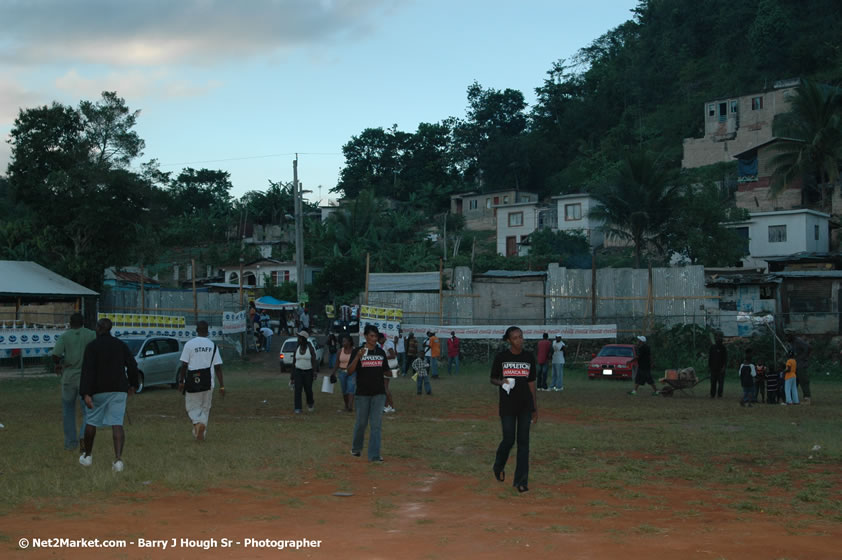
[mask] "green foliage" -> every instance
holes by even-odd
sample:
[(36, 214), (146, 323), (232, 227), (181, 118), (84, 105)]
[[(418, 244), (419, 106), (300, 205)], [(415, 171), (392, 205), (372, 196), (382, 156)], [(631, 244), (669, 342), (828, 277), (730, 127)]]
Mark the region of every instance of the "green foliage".
[(297, 282), (283, 282), (277, 285), (269, 274), (264, 274), (264, 286), (263, 290), (264, 294), (275, 298), (282, 301), (297, 301), (298, 296), (297, 291)]

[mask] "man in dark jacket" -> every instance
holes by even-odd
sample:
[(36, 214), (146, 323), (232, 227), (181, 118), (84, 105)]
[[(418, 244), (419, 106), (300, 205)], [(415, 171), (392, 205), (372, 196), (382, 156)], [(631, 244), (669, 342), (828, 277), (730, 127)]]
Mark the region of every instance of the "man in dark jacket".
[(723, 338), (721, 333), (717, 333), (715, 337), (715, 343), (710, 347), (709, 352), (708, 364), (710, 375), (710, 398), (716, 397), (721, 398), (723, 394), (723, 390), (727, 360), (727, 351), (723, 343)]
[(82, 466), (92, 465), (92, 451), (97, 427), (111, 426), (115, 455), (112, 470), (120, 473), (124, 468), (121, 456), (125, 438), (123, 427), (126, 405), (127, 394), (133, 394), (138, 386), (138, 371), (136, 362), (126, 344), (110, 335), (112, 324), (109, 319), (100, 319), (96, 326), (96, 339), (87, 346), (84, 354), (79, 392), (89, 410), (85, 432), (85, 453), (81, 455), (79, 461)]

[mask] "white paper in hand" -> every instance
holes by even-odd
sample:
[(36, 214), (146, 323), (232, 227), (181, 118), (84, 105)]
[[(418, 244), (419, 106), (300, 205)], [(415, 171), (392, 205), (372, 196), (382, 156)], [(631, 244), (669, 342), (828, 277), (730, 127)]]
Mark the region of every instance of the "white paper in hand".
[(508, 394), (513, 388), (515, 384), (515, 380), (512, 378), (506, 378), (506, 380), (502, 386), (502, 387), (507, 393)]

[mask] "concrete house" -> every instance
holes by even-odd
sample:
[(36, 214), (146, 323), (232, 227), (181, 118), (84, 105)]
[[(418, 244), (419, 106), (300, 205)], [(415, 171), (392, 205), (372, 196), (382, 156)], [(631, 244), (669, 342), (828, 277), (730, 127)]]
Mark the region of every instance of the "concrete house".
[(742, 259), (743, 267), (767, 269), (767, 258), (776, 258), (804, 252), (827, 252), (829, 248), (829, 222), (830, 218), (828, 214), (808, 209), (793, 209), (780, 211), (751, 213), (748, 221), (723, 224), (735, 230), (746, 242), (746, 256)]
[(524, 202), (538, 202), (538, 197), (537, 193), (519, 191), (514, 189), (484, 193), (472, 192), (451, 195), (451, 205), (450, 210), (451, 214), (463, 215), (465, 219), (465, 228), (469, 230), (494, 230), (496, 226), (497, 207)]
[[(527, 248), (522, 246), (527, 237), (539, 227), (539, 216), (542, 210), (546, 213), (550, 209), (545, 206), (541, 207), (537, 202), (524, 202), (497, 207), (497, 254), (505, 256), (525, 256), (528, 252)], [(545, 227), (552, 227), (551, 223)]]
[(601, 246), (604, 242), (604, 235), (601, 229), (603, 222), (592, 220), (589, 216), (590, 211), (599, 204), (593, 197), (586, 193), (578, 193), (551, 197), (557, 207), (556, 213), (557, 219), (557, 231), (574, 232), (582, 232), (592, 248)]
[[(265, 280), (268, 275), (276, 285), (286, 282), (296, 282), (296, 264), (291, 261), (287, 262), (270, 259), (263, 259), (242, 265), (243, 285), (261, 288), (265, 286)], [(225, 284), (240, 284), (240, 265), (222, 267)], [(311, 284), (316, 273), (322, 269), (304, 265), (304, 285)]]
[(682, 167), (686, 169), (695, 168), (722, 162), (730, 162), (735, 155), (770, 141), (773, 137), (772, 128), (774, 116), (790, 111), (790, 97), (800, 83), (799, 79), (776, 81), (771, 89), (742, 96), (720, 98), (706, 102), (703, 107), (704, 115), (704, 135), (700, 138), (685, 138), (683, 142), (683, 152)]

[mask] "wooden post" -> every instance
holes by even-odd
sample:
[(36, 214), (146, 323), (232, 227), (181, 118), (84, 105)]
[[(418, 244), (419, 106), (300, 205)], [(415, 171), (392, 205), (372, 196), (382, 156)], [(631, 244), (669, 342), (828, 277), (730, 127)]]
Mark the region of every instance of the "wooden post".
[(592, 276), (591, 289), (592, 293), (591, 302), (591, 323), (596, 325), (596, 320), (597, 302), (596, 298), (597, 296), (596, 292), (597, 286), (596, 276), (597, 272), (595, 256), (595, 252), (592, 252)]
[(194, 314), (195, 323), (198, 324), (198, 308), (196, 287), (195, 264), (195, 259), (191, 259), (192, 288), (193, 292)]
[(145, 314), (145, 291), (144, 272), (144, 268), (141, 264), (140, 271), (140, 284), (141, 306), (141, 314)]
[(651, 332), (653, 325), (654, 304), (653, 297), (653, 273), (651, 263), (651, 261), (648, 266), (648, 285), (646, 307), (645, 333)]
[(365, 285), (365, 289), (364, 304), (368, 306), (369, 300), (369, 284), (370, 262), (370, 255), (368, 252), (366, 255), (366, 262)]
[(439, 283), (439, 326), (443, 325), (443, 259), (440, 258)]

